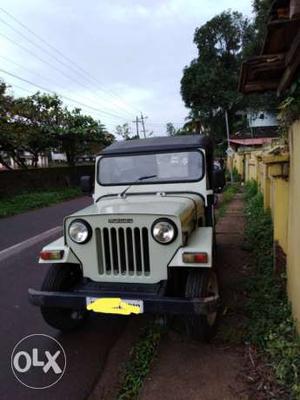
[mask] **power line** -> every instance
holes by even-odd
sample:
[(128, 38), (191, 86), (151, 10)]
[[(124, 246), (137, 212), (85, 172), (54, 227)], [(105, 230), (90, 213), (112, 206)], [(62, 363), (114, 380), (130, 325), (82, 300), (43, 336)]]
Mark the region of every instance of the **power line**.
[[(6, 10), (4, 8), (0, 7), (0, 11), (1, 11), (8, 16), (18, 24), (24, 29), (44, 44), (54, 52), (59, 55), (67, 61), (72, 66), (68, 68), (72, 68), (74, 71), (74, 67), (75, 67), (79, 70), (81, 74), (88, 75), (90, 81), (91, 79), (99, 84), (100, 82), (95, 78), (88, 72), (71, 59), (63, 54), (63, 53), (40, 36), (36, 34), (36, 33)], [(122, 98), (114, 93), (114, 92), (110, 90), (105, 90), (112, 96), (113, 96), (123, 103), (128, 110), (128, 103), (124, 103)], [(134, 110), (134, 108), (130, 106), (131, 109)], [(104, 89), (100, 89), (104, 92), (105, 92)], [(78, 75), (78, 71), (77, 72)]]
[[(34, 72), (30, 69), (24, 66), (9, 58), (2, 55), (0, 55), (0, 59), (1, 58), (6, 61), (32, 74), (33, 73), (35, 73), (33, 74), (42, 78), (42, 79), (46, 79), (43, 75), (38, 72), (34, 71)], [(47, 79), (49, 79), (48, 77)], [(50, 79), (51, 81), (51, 78)]]
[(148, 124), (151, 125), (155, 125), (164, 126), (162, 125), (166, 126), (168, 123), (172, 123), (174, 125), (180, 126), (184, 125), (187, 121), (177, 122), (173, 122), (169, 121), (165, 122), (154, 122), (148, 121)]
[[(32, 90), (31, 92), (27, 87), (27, 89), (14, 83), (15, 84), (9, 84), (10, 87), (19, 89), (19, 90), (32, 94)], [(115, 129), (116, 127), (116, 125), (112, 123), (102, 122), (104, 123), (100, 122), (106, 127), (109, 127), (109, 129)], [(95, 113), (99, 115), (99, 112), (95, 112)]]
[[(83, 84), (79, 81), (69, 76), (63, 71), (47, 61), (42, 58), (26, 47), (20, 44), (4, 34), (0, 32), (0, 36), (3, 36), (4, 38), (23, 50), (30, 54), (34, 57), (38, 59), (40, 61), (49, 66), (53, 69), (57, 71), (69, 80), (74, 81), (85, 89), (88, 88), (86, 89), (91, 90), (87, 86)], [(88, 99), (89, 101), (93, 101), (94, 102), (95, 100)], [(125, 119), (128, 117), (124, 118)]]
[[(106, 114), (115, 118), (119, 119), (124, 120), (124, 118), (116, 114), (110, 113), (96, 108), (76, 100), (68, 96), (58, 94), (60, 97), (79, 105), (97, 112), (102, 114)], [(10, 72), (0, 68), (0, 72), (2, 72), (12, 77), (31, 85), (39, 89), (53, 94), (57, 94), (56, 92), (43, 86), (34, 83), (29, 80), (28, 80)]]
[[(21, 32), (10, 24), (4, 20), (0, 17), (0, 21), (23, 38), (32, 45), (36, 47), (51, 57), (58, 63), (65, 67), (69, 70), (71, 69), (75, 74), (79, 75), (77, 70), (73, 68), (73, 66), (66, 63), (62, 61), (57, 57), (52, 54), (42, 46), (36, 43), (26, 36)], [(71, 79), (83, 86), (90, 90), (90, 87), (83, 84), (75, 79), (70, 77), (60, 70), (58, 71), (68, 77), (68, 79)], [(85, 80), (90, 84), (89, 80), (83, 74), (79, 74), (82, 75)], [(129, 111), (124, 109), (126, 113), (130, 114), (131, 116), (131, 114), (127, 112)], [(8, 40), (13, 41), (7, 37), (4, 37)], [(12, 43), (16, 44), (16, 41)]]
[[(28, 73), (32, 73), (32, 71), (28, 68), (24, 67), (20, 64), (11, 59), (4, 56), (0, 55), (0, 58), (4, 59), (4, 60), (9, 62), (24, 70), (30, 72)], [(47, 80), (49, 79), (44, 77), (44, 76), (37, 72), (34, 72), (34, 74), (40, 77), (45, 80)], [(52, 80), (51, 81), (52, 83), (56, 83)], [(128, 119), (126, 118), (124, 117), (124, 119)], [(14, 85), (15, 86), (17, 87), (18, 86)], [(51, 91), (54, 92), (54, 90)], [(121, 115), (120, 116), (121, 118)]]

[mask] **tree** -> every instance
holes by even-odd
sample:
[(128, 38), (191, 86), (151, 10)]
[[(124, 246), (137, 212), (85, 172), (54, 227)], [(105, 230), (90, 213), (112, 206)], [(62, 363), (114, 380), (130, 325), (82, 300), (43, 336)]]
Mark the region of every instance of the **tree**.
[(83, 115), (78, 107), (71, 111), (71, 112), (64, 108), (64, 115), (59, 128), (55, 135), (57, 143), (62, 152), (66, 154), (68, 165), (74, 165), (76, 156), (93, 153), (97, 150), (98, 151), (105, 146), (111, 143), (113, 138), (110, 134), (107, 133), (100, 121), (96, 121), (91, 116)]
[(31, 96), (15, 99), (6, 93), (8, 86), (4, 83), (0, 81), (0, 162), (8, 168), (11, 168), (8, 162), (6, 162), (6, 156), (12, 158), (20, 168), (28, 168), (23, 158), (24, 151), (30, 153), (32, 157), (32, 166), (37, 167), (39, 156), (45, 154), (54, 149), (58, 150), (65, 153), (69, 164), (74, 165), (76, 156), (86, 154), (93, 154), (113, 141), (114, 137), (106, 131), (100, 121), (95, 120), (90, 116), (81, 114), (81, 110), (77, 108), (70, 111), (64, 106), (60, 98), (56, 95), (42, 94), (38, 92)]
[[(243, 53), (243, 58), (246, 59), (251, 57), (260, 55), (267, 32), (267, 24), (272, 4), (275, 0), (253, 0), (252, 7), (253, 7), (254, 19), (252, 25), (252, 30), (251, 39), (246, 42)], [(249, 109), (254, 112), (264, 111), (275, 112), (277, 109), (281, 100), (276, 95), (276, 93), (270, 91), (260, 94), (251, 94), (243, 97), (242, 100), (243, 107)]]
[(32, 166), (37, 167), (39, 155), (43, 155), (56, 146), (55, 133), (58, 129), (64, 116), (61, 99), (56, 95), (40, 94), (39, 92), (31, 96), (16, 99), (14, 102), (13, 113), (13, 117), (11, 121), (12, 128), (19, 138), (19, 145), (18, 149), (28, 152), (32, 155)]
[[(239, 108), (242, 97), (237, 91), (240, 67), (243, 56), (243, 51), (253, 36), (253, 28), (249, 20), (237, 12), (225, 11), (213, 18), (201, 27), (196, 29), (194, 37), (194, 42), (198, 49), (198, 57), (192, 61), (190, 65), (185, 67), (181, 83), (181, 92), (183, 100), (186, 106), (191, 109), (194, 116), (197, 116), (198, 124), (206, 130), (211, 136), (225, 136), (225, 132), (224, 113), (226, 109), (232, 117)], [(223, 117), (223, 122), (221, 125), (215, 123)], [(219, 127), (218, 132), (215, 131), (216, 126)]]
[(166, 125), (166, 132), (168, 136), (175, 136), (177, 132), (177, 131), (173, 123), (169, 122)]
[(11, 122), (13, 115), (14, 100), (12, 96), (8, 95), (7, 92), (9, 86), (2, 81), (0, 81), (0, 161), (7, 169), (12, 169), (10, 165), (9, 158), (11, 158), (21, 167), (26, 167), (25, 163), (19, 155), (18, 146), (19, 140), (18, 136), (14, 130)]
[(166, 133), (170, 136), (180, 136), (189, 134), (193, 132), (194, 131), (191, 127), (189, 123), (190, 122), (185, 123), (183, 127), (176, 129), (173, 123), (170, 122), (166, 124)]
[(251, 41), (247, 46), (245, 50), (245, 56), (250, 56), (259, 55), (263, 46), (265, 37), (267, 32), (267, 23), (271, 7), (274, 0), (253, 0), (252, 6), (254, 14), (253, 31), (254, 33)]
[(139, 137), (136, 133), (136, 135), (132, 135), (131, 132), (131, 130), (128, 123), (124, 123), (123, 125), (117, 125), (116, 128), (116, 133), (119, 137), (120, 136), (125, 140), (139, 139)]
[(125, 140), (129, 140), (130, 138), (130, 128), (128, 124), (129, 123), (126, 123), (122, 125), (117, 125), (116, 128), (116, 133), (117, 135), (122, 137), (124, 141)]

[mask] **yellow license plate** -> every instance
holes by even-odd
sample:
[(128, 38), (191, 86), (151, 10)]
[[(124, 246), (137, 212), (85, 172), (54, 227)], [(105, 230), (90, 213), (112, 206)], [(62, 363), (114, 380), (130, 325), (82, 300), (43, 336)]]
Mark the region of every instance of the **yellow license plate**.
[(92, 311), (99, 313), (114, 314), (126, 315), (135, 314), (141, 314), (144, 312), (143, 301), (141, 300), (132, 299), (110, 298), (102, 298), (86, 297), (86, 306), (87, 310)]

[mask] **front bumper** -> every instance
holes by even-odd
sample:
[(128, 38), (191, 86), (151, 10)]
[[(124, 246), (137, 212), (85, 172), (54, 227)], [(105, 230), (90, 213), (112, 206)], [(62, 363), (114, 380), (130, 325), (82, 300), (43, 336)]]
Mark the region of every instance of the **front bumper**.
[(99, 298), (115, 298), (141, 300), (143, 301), (143, 305), (144, 313), (159, 314), (193, 314), (204, 315), (216, 311), (219, 306), (220, 301), (219, 296), (215, 296), (203, 298), (191, 299), (172, 297), (168, 297), (160, 294), (138, 293), (133, 293), (129, 291), (107, 291), (103, 290), (95, 291), (57, 292), (41, 291), (30, 289), (28, 291), (30, 302), (35, 305), (46, 307), (56, 307), (78, 309), (86, 309), (88, 297)]

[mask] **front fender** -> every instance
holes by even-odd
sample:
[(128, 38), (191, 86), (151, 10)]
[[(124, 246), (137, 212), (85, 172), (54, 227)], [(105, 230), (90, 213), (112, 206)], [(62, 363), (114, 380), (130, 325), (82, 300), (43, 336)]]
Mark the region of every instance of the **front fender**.
[[(188, 245), (180, 248), (176, 252), (168, 266), (171, 267), (200, 267), (211, 268), (213, 265), (213, 227), (199, 227), (194, 230), (189, 239)], [(208, 256), (208, 263), (183, 263), (183, 253), (186, 252), (196, 253), (199, 252), (206, 252)]]
[(70, 248), (64, 244), (64, 238), (63, 236), (58, 239), (52, 242), (43, 248), (42, 251), (48, 251), (53, 250), (64, 251), (64, 254), (62, 259), (56, 260), (43, 260), (39, 257), (39, 263), (42, 264), (65, 263), (80, 264), (79, 260), (74, 254)]

